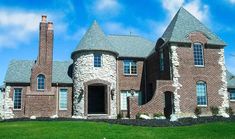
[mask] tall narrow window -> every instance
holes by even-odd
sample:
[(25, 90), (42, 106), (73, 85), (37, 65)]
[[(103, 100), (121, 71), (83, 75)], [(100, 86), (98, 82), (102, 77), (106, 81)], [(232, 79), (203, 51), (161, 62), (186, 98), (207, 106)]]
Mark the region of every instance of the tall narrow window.
[(197, 98), (197, 105), (198, 105), (201, 106), (199, 105), (203, 106), (207, 105), (207, 94), (206, 83), (202, 81), (198, 81), (200, 82), (197, 82), (196, 86)]
[(235, 101), (235, 89), (232, 89), (228, 92), (230, 92), (230, 99), (231, 101)]
[(17, 88), (15, 89), (14, 90), (13, 100), (14, 104), (14, 110), (20, 110), (21, 108), (21, 101), (22, 93), (22, 89), (18, 88)]
[(164, 58), (163, 49), (160, 49), (160, 71), (164, 71)]
[(94, 56), (94, 67), (101, 67), (101, 54), (99, 54), (95, 53)]
[(137, 73), (137, 65), (136, 61), (130, 60), (124, 60), (124, 67), (123, 65), (124, 69), (124, 74), (127, 75), (136, 75)]
[(60, 89), (59, 96), (59, 110), (67, 110), (67, 89)]
[(45, 76), (41, 74), (39, 76), (38, 74), (37, 81), (37, 90), (44, 90), (45, 88)]
[[(129, 90), (125, 91), (121, 91), (121, 99), (120, 97), (121, 101), (121, 110), (127, 110), (127, 99), (130, 95), (131, 97), (131, 91)], [(137, 96), (138, 98), (138, 105), (142, 105), (142, 93), (139, 91), (135, 91), (134, 96)]]
[(197, 66), (204, 66), (204, 61), (203, 57), (204, 57), (203, 51), (203, 47), (202, 44), (198, 43), (194, 43), (193, 47), (194, 51), (194, 65)]

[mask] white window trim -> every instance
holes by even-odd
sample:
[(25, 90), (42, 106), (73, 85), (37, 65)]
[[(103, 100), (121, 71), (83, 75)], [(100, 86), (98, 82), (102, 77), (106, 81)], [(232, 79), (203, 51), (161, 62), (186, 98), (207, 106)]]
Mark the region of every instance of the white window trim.
[[(59, 91), (59, 110), (68, 110), (68, 89), (66, 88), (60, 88)], [(61, 99), (60, 101), (61, 97), (60, 99), (60, 90), (64, 90), (62, 89), (67, 90), (67, 94), (66, 99), (67, 100), (66, 104), (66, 108), (61, 108), (60, 103)]]
[[(124, 75), (131, 76), (137, 76), (138, 74), (138, 68), (137, 61), (130, 60), (128, 61), (131, 61), (130, 64), (129, 65), (129, 69), (130, 67), (129, 73), (125, 73), (125, 60), (123, 60), (123, 71)], [(131, 73), (131, 69), (132, 63), (131, 62), (134, 61), (132, 62), (136, 62), (136, 73), (134, 74)]]
[[(121, 90), (120, 93), (120, 110), (123, 111), (127, 111), (128, 109), (129, 108), (125, 108), (123, 110), (122, 106), (122, 102), (123, 104), (122, 99), (122, 94), (126, 94), (126, 99), (131, 96), (131, 90)], [(139, 97), (142, 97), (142, 92), (140, 90), (136, 90), (134, 93), (134, 95), (135, 97), (137, 93), (138, 95), (138, 103), (141, 103), (142, 105), (142, 102), (143, 101), (139, 102)], [(126, 102), (126, 107), (128, 106), (127, 100), (125, 100)]]
[[(202, 43), (196, 42), (198, 43), (193, 43), (193, 52), (194, 54), (194, 45), (197, 44), (201, 45), (202, 49), (202, 59), (203, 65), (195, 65), (195, 62), (194, 60), (194, 66), (196, 67), (203, 68), (205, 67), (204, 54), (204, 45)], [(194, 59), (195, 60), (195, 58), (195, 56), (193, 55)]]
[[(206, 94), (205, 93), (206, 99), (206, 104), (204, 105), (198, 104), (200, 105), (197, 104), (198, 107), (207, 107), (208, 105), (208, 100), (207, 87), (207, 83), (204, 81), (199, 81), (197, 82), (196, 81), (196, 86), (197, 88), (197, 83), (200, 83), (200, 82), (205, 84), (206, 86), (205, 92)], [(198, 98), (197, 93), (197, 89), (196, 91), (196, 95)], [(197, 103), (198, 103), (198, 102), (197, 101)]]
[[(14, 88), (13, 97), (13, 106), (13, 110), (22, 110), (22, 92), (22, 88)], [(21, 108), (19, 109), (15, 109), (14, 107), (15, 107), (14, 103), (15, 99), (15, 89), (21, 89)]]

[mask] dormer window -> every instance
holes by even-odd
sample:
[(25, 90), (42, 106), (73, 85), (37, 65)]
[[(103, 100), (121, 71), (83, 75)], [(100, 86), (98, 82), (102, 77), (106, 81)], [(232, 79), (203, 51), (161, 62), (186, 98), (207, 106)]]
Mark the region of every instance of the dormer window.
[(94, 67), (101, 67), (101, 54), (99, 54), (95, 53), (94, 56)]
[(45, 88), (45, 76), (41, 74), (37, 76), (37, 90), (44, 90)]
[(200, 67), (204, 67), (204, 58), (203, 47), (201, 43), (195, 43), (193, 44), (194, 58), (194, 65)]

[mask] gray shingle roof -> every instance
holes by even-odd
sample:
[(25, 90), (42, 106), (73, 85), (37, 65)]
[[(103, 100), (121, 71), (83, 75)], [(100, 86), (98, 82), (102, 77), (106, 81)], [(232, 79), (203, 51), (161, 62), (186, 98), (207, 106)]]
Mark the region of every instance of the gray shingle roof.
[(73, 57), (73, 54), (79, 51), (90, 50), (103, 50), (112, 52), (117, 53), (103, 32), (96, 21), (93, 22), (93, 23), (82, 38), (74, 52), (73, 52), (71, 57)]
[(103, 50), (113, 52), (119, 55), (119, 57), (138, 57), (143, 58), (147, 57), (150, 52), (154, 47), (155, 45), (153, 42), (146, 39), (138, 36), (122, 35), (110, 35), (106, 36), (101, 29), (96, 21), (94, 21), (94, 22), (85, 34), (79, 43), (77, 47), (74, 52), (73, 52), (71, 57), (73, 57), (73, 54), (79, 51), (90, 50)]
[[(31, 70), (33, 66), (34, 62), (35, 61), (27, 60), (12, 60), (9, 65), (7, 71), (5, 78), (5, 82), (8, 83), (30, 83)], [(55, 61), (53, 62), (52, 77), (52, 83), (72, 83), (71, 75), (72, 69), (71, 67), (72, 61), (65, 61), (63, 62)]]
[(119, 54), (119, 57), (138, 57), (143, 58), (147, 57), (154, 47), (155, 45), (153, 42), (146, 39), (142, 37), (137, 36), (121, 35), (110, 35), (106, 37), (109, 39), (108, 40), (112, 43), (112, 45), (116, 50)]
[(227, 72), (227, 84), (228, 88), (235, 88), (235, 75), (234, 75), (228, 71)]
[(171, 22), (162, 36), (163, 39), (170, 42), (181, 42), (190, 43), (190, 40), (187, 39), (187, 36), (192, 32), (202, 32), (208, 39), (208, 44), (215, 45), (219, 45), (223, 46), (226, 45), (221, 39), (212, 32), (204, 25), (197, 19), (182, 7), (179, 10)]

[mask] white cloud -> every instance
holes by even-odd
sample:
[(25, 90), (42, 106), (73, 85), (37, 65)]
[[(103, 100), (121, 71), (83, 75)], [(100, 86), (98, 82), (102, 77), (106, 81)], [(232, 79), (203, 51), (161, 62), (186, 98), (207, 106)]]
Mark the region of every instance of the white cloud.
[[(41, 19), (41, 14), (44, 12), (32, 12), (21, 10), (16, 10), (4, 8), (0, 10), (0, 32), (1, 30), (0, 39), (0, 48), (14, 48), (18, 46), (23, 44), (27, 44), (31, 42), (33, 37), (36, 37), (38, 33), (39, 29), (39, 23)], [(48, 13), (47, 15), (49, 19), (53, 17), (53, 19), (49, 21), (57, 22), (56, 23), (54, 27), (56, 29), (55, 33), (65, 32), (67, 29), (67, 25), (56, 16), (50, 16), (55, 14)]]
[(96, 15), (101, 15), (101, 16), (105, 15), (109, 15), (109, 17), (114, 16), (119, 14), (121, 9), (122, 9), (122, 5), (117, 1), (119, 0), (95, 0), (93, 1), (86, 1), (86, 7), (89, 13), (90, 12), (91, 12)]
[(235, 4), (235, 0), (229, 0), (230, 3)]
[(189, 1), (181, 0), (165, 0), (161, 2), (163, 3), (162, 4), (163, 8), (167, 10), (169, 15), (169, 18), (172, 19), (172, 18), (176, 13), (181, 6), (182, 6), (187, 10), (193, 15), (200, 20), (200, 21), (205, 22), (208, 20), (209, 8), (209, 6), (205, 4), (202, 3), (201, 0), (193, 0)]

